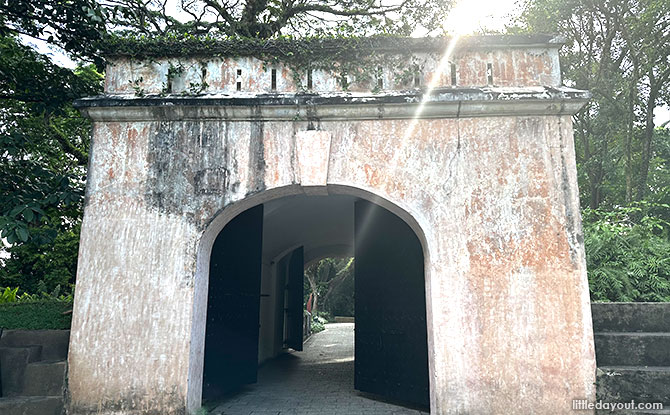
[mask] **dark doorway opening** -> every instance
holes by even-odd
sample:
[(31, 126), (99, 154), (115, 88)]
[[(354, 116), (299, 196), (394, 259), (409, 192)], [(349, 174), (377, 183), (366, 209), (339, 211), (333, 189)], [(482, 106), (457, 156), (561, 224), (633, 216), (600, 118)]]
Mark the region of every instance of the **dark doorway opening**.
[[(424, 267), (421, 243), (412, 229), (400, 218), (383, 207), (368, 201), (351, 197), (315, 196), (297, 196), (288, 201), (271, 202), (246, 210), (229, 222), (215, 240), (210, 260), (210, 267), (203, 388), (203, 398), (207, 401), (214, 401), (235, 389), (256, 382), (260, 353), (264, 361), (269, 357), (277, 357), (290, 350), (299, 351), (303, 348), (304, 309), (303, 282), (304, 265), (310, 255), (332, 246), (348, 245), (355, 257), (355, 351), (353, 388), (400, 402), (428, 407), (429, 403), (429, 386)], [(338, 220), (349, 225), (332, 226)], [(289, 239), (285, 247), (279, 245), (283, 239)], [(331, 212), (325, 206), (338, 205)], [(280, 257), (273, 254), (278, 251), (284, 252)], [(324, 241), (338, 239), (330, 245)], [(337, 216), (349, 215), (345, 220)], [(351, 227), (343, 233), (342, 227)]]

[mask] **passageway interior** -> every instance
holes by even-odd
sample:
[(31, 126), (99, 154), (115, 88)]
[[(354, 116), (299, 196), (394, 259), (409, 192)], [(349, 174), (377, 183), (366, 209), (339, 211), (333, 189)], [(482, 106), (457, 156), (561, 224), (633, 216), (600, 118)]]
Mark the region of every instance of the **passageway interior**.
[[(423, 253), (419, 239), (409, 226), (396, 215), (372, 202), (347, 195), (313, 196), (302, 195), (281, 198), (248, 209), (231, 220), (222, 230), (214, 243), (211, 253), (204, 366), (203, 397), (206, 402), (215, 402), (227, 397), (229, 404), (241, 399), (250, 391), (282, 390), (289, 395), (283, 400), (296, 401), (303, 392), (299, 384), (294, 392), (287, 392), (286, 383), (302, 377), (313, 378), (309, 383), (316, 390), (327, 384), (339, 398), (355, 393), (354, 389), (393, 401), (426, 407), (428, 403), (428, 361)], [(355, 256), (355, 301), (356, 325), (335, 326), (310, 338), (303, 349), (304, 303), (303, 281), (305, 265), (331, 256)], [(261, 406), (273, 400), (266, 396), (254, 405), (273, 411), (278, 408)], [(272, 386), (282, 375), (284, 379), (279, 390)], [(323, 396), (322, 405), (332, 401)], [(318, 413), (329, 413), (324, 407)], [(315, 378), (313, 368), (318, 368)]]
[(227, 395), (213, 406), (211, 414), (220, 415), (280, 414), (307, 415), (339, 414), (412, 415), (428, 414), (427, 409), (410, 405), (400, 405), (392, 399), (383, 399), (376, 395), (360, 393), (353, 389), (354, 367), (354, 323), (336, 323), (326, 325), (326, 330), (313, 335), (305, 342), (304, 351), (285, 353), (261, 366), (259, 370), (257, 383), (243, 387)]

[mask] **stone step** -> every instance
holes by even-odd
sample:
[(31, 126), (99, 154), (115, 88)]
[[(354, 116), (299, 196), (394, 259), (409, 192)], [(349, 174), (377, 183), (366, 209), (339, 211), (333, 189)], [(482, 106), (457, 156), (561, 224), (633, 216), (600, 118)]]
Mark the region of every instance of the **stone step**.
[(61, 415), (63, 412), (63, 401), (62, 397), (57, 397), (24, 397), (0, 398), (0, 414), (5, 415)]
[(27, 365), (24, 377), (22, 396), (62, 396), (65, 376), (66, 365), (66, 361), (44, 362), (31, 363)]
[(597, 369), (596, 391), (597, 399), (607, 402), (631, 402), (629, 401), (652, 403), (656, 402), (664, 404), (665, 408), (670, 408), (670, 367), (634, 366), (604, 366)]
[(670, 333), (623, 332), (625, 333), (595, 333), (595, 343), (596, 359), (598, 366), (670, 366)]
[(0, 347), (18, 347), (30, 345), (42, 345), (42, 354), (41, 358), (44, 360), (63, 360), (67, 359), (70, 330), (3, 330), (0, 339)]
[(670, 332), (670, 303), (593, 303), (591, 306), (592, 312), (594, 332), (598, 333), (607, 332)]
[(0, 347), (0, 386), (1, 384), (0, 396), (7, 397), (19, 396), (22, 392), (22, 388), (25, 371), (27, 365), (40, 360), (42, 350), (41, 346), (33, 345), (35, 346), (15, 347)]

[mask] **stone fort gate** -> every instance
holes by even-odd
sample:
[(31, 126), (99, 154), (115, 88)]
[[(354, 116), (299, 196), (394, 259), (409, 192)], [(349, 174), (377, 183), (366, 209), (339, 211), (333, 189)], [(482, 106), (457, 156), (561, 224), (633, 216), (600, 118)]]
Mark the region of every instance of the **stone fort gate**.
[(192, 414), (200, 407), (202, 394), (224, 390), (235, 382), (254, 382), (258, 363), (302, 344), (302, 266), (328, 255), (356, 255), (356, 389), (428, 404), (433, 414), (569, 414), (573, 398), (594, 398), (595, 360), (578, 197), (571, 116), (588, 100), (588, 93), (561, 86), (557, 40), (549, 36), (465, 37), (454, 44), (445, 39), (363, 39), (353, 48), (351, 42), (325, 40), (306, 45), (323, 58), (308, 71), (294, 62), (282, 41), (260, 43), (233, 54), (229, 44), (190, 45), (132, 57), (119, 50), (109, 56), (104, 95), (76, 103), (94, 122), (70, 346), (67, 406), (70, 414)]

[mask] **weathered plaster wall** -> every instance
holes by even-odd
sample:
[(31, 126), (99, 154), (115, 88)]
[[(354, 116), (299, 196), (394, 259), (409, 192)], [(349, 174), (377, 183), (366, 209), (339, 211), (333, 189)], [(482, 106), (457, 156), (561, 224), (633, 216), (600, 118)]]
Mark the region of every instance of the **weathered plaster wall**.
[[(594, 366), (589, 305), (580, 228), (570, 117), (537, 117), (422, 120), (411, 138), (401, 139), (411, 120), (376, 120), (352, 122), (321, 122), (319, 131), (308, 131), (306, 122), (167, 121), (150, 123), (110, 122), (96, 123), (84, 223), (70, 357), (70, 413), (182, 413), (185, 407), (189, 365), (202, 364), (189, 360), (192, 336), (202, 336), (191, 331), (198, 242), (208, 224), (226, 205), (266, 190), (298, 185), (303, 180), (366, 190), (394, 203), (413, 216), (424, 232), (429, 308), (433, 413), (464, 413), (568, 413), (574, 396), (592, 396)], [(308, 134), (331, 137), (327, 158), (295, 143)], [(314, 171), (314, 181), (301, 177), (300, 159)], [(308, 161), (312, 154), (327, 161), (317, 172)]]
[[(174, 79), (173, 93), (206, 75), (210, 95), (198, 97), (136, 97), (127, 80), (139, 80), (145, 93), (161, 93), (169, 65), (169, 58), (137, 63), (120, 57), (107, 70), (106, 96), (78, 103), (95, 120), (80, 252), (69, 359), (69, 414), (190, 414), (200, 405), (209, 261), (212, 242), (228, 220), (249, 207), (286, 195), (350, 194), (380, 204), (407, 221), (422, 242), (425, 258), (427, 310), (432, 414), (568, 414), (574, 398), (594, 398), (595, 360), (579, 208), (571, 119), (589, 94), (560, 87), (557, 46), (462, 50), (454, 57), (460, 75), (458, 88), (440, 88), (428, 97), (419, 91), (352, 94), (340, 91), (333, 74), (315, 75), (315, 88), (323, 93), (306, 98), (296, 91), (289, 74), (279, 67), (278, 96), (266, 96), (270, 76), (254, 58), (192, 60), (182, 79)], [(234, 93), (238, 66), (252, 75), (244, 84), (250, 90)], [(493, 64), (495, 87), (469, 88), (486, 84), (486, 63)], [(429, 77), (436, 59), (426, 54), (425, 76)], [(271, 330), (269, 324), (260, 330), (266, 338)], [(442, 73), (443, 86), (451, 74)], [(272, 351), (261, 348), (261, 358)]]
[[(307, 73), (299, 73), (300, 85), (295, 83), (293, 71), (288, 65), (280, 63), (272, 65), (252, 57), (233, 58), (195, 58), (165, 59), (157, 61), (140, 61), (130, 58), (117, 59), (107, 66), (105, 92), (111, 94), (135, 94), (140, 91), (144, 94), (175, 93), (188, 93), (192, 84), (196, 92), (212, 94), (236, 94), (239, 80), (242, 93), (292, 93), (308, 89)], [(456, 51), (451, 61), (455, 66), (448, 65), (437, 72), (441, 54), (418, 53), (406, 62), (381, 67), (381, 91), (411, 89), (416, 88), (412, 79), (399, 79), (398, 75), (406, 68), (419, 67), (417, 75), (421, 78), (420, 86), (428, 85), (434, 76), (438, 76), (437, 87), (452, 87), (452, 69), (455, 69), (456, 85), (460, 87), (477, 87), (492, 85), (503, 87), (516, 86), (548, 86), (557, 87), (561, 85), (560, 68), (558, 60), (558, 45), (550, 47), (542, 47), (523, 49), (510, 49), (464, 50)], [(335, 70), (314, 69), (312, 73), (312, 92), (342, 92), (343, 88), (340, 81), (342, 74)], [(355, 92), (371, 91), (379, 86), (377, 79), (356, 80), (356, 74), (349, 75), (349, 90)], [(171, 67), (183, 67), (183, 72), (171, 79), (167, 75)], [(276, 89), (272, 89), (272, 69), (276, 69)], [(487, 63), (492, 65), (492, 83), (487, 76)], [(205, 83), (206, 87), (201, 90), (196, 86)]]

